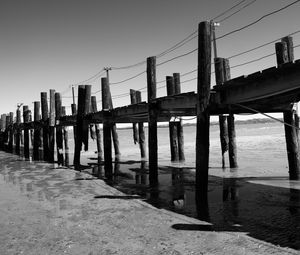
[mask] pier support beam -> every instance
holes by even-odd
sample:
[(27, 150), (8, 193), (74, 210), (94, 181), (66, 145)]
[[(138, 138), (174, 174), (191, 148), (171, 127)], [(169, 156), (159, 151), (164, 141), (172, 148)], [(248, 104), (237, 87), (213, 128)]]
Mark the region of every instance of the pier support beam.
[[(58, 125), (56, 125), (56, 136), (57, 154), (57, 159), (58, 165), (63, 165), (64, 158), (63, 155), (63, 135), (62, 126)], [(59, 124), (59, 119), (61, 118), (62, 114), (62, 104), (61, 97), (60, 93), (55, 93), (55, 106), (56, 124)]]
[[(101, 138), (100, 128), (99, 124), (95, 124), (96, 138), (97, 148), (97, 152), (99, 164), (103, 159), (102, 141)], [(97, 103), (96, 96), (92, 96), (91, 99), (92, 112), (97, 112)]]
[[(283, 117), (285, 124), (284, 128), (285, 132), (286, 144), (288, 160), (289, 170), (289, 178), (292, 180), (300, 180), (300, 170), (299, 139), (297, 133), (296, 126), (299, 125), (295, 123), (294, 114), (293, 110), (289, 111), (283, 112)], [(277, 61), (278, 66), (288, 62), (292, 62), (294, 58), (293, 47), (293, 42), (292, 37), (289, 36), (282, 38), (281, 42), (276, 43), (275, 45)]]
[(19, 105), (16, 111), (16, 125), (17, 123), (16, 133), (15, 150), (17, 155), (20, 155), (20, 151), (21, 137), (21, 131), (20, 127), (21, 121), (21, 116), (20, 107)]
[[(225, 168), (225, 154), (227, 150), (228, 152), (228, 140), (227, 119), (223, 114), (220, 114), (219, 116), (219, 120), (220, 140), (221, 145), (222, 161), (222, 168)], [(215, 65), (215, 74), (216, 84), (219, 85), (223, 84), (225, 80), (224, 62), (224, 58), (216, 58), (214, 59)]]
[(109, 179), (110, 181), (112, 178), (112, 168), (113, 170), (112, 163), (112, 140), (111, 136), (112, 128), (112, 124), (109, 118), (110, 116), (110, 111), (109, 113), (110, 105), (110, 98), (109, 96), (110, 92), (109, 88), (108, 79), (106, 78), (101, 78), (102, 98), (102, 109), (104, 113), (103, 130), (103, 134), (104, 156), (104, 161), (105, 177)]
[(157, 113), (156, 106), (155, 102), (153, 102), (156, 97), (156, 57), (148, 57), (147, 60), (147, 80), (148, 102), (148, 141), (148, 147), (149, 169), (149, 179), (150, 185), (154, 185), (158, 184), (158, 154), (157, 131)]
[(201, 200), (205, 204), (207, 202), (208, 180), (209, 154), (209, 136), (210, 116), (207, 107), (209, 102), (210, 94), (211, 58), (211, 26), (210, 22), (200, 22), (198, 30), (198, 69), (197, 92), (197, 115), (196, 148), (196, 197)]
[[(143, 122), (139, 122), (138, 125), (138, 133), (139, 141), (140, 151), (141, 159), (144, 160), (146, 159), (146, 150), (145, 137), (144, 124)], [(141, 93), (140, 91), (136, 91), (136, 99), (137, 103), (143, 102), (142, 101)]]
[(49, 128), (48, 113), (49, 115), (48, 109), (47, 92), (41, 92), (41, 107), (42, 115), (43, 133), (43, 160), (45, 161), (49, 161)]
[(33, 151), (33, 160), (39, 160), (39, 148), (41, 144), (40, 135), (40, 126), (39, 128), (38, 123), (40, 120), (40, 103), (41, 102), (38, 101), (34, 102), (34, 123), (35, 121), (34, 128), (34, 134)]
[(23, 121), (25, 126), (24, 127), (24, 155), (25, 159), (29, 159), (30, 155), (29, 148), (29, 129), (26, 125), (29, 121), (29, 109), (27, 105), (24, 105), (23, 108)]
[[(176, 128), (177, 126), (177, 133), (178, 151), (179, 161), (185, 161), (184, 146), (184, 138), (182, 122), (181, 117), (180, 119), (177, 123)], [(175, 94), (179, 94), (181, 93), (180, 74), (178, 73), (173, 73), (174, 85), (175, 90)]]
[[(178, 143), (177, 128), (177, 122), (171, 121), (169, 123), (169, 131), (170, 147), (171, 157), (171, 161), (178, 161), (179, 159)], [(167, 76), (166, 78), (167, 92), (167, 96), (171, 96), (175, 94), (175, 87), (174, 80), (173, 76)]]
[(49, 123), (49, 162), (54, 163), (55, 157), (54, 158), (55, 146), (55, 90), (51, 89), (50, 90), (50, 104)]

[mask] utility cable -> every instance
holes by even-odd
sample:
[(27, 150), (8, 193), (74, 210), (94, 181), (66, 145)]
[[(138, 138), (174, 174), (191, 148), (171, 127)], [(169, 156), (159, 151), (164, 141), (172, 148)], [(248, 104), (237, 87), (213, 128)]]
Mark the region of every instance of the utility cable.
[(233, 13), (228, 16), (227, 16), (224, 18), (218, 21), (218, 23), (220, 23), (228, 19), (234, 15), (238, 13), (249, 6), (256, 2), (258, 0), (254, 0), (249, 3), (243, 6), (239, 9)]
[(231, 11), (231, 10), (235, 8), (244, 2), (248, 0), (243, 0), (239, 2), (233, 6), (221, 13), (215, 17), (210, 20), (214, 20), (219, 18), (219, 17), (223, 16), (227, 13)]
[(256, 24), (265, 18), (272, 15), (277, 13), (299, 2), (300, 2), (300, 0), (297, 0), (281, 8), (264, 15), (258, 19), (242, 27), (227, 33), (223, 35), (216, 38), (216, 40), (218, 40), (228, 36), (235, 33), (243, 30), (247, 28)]

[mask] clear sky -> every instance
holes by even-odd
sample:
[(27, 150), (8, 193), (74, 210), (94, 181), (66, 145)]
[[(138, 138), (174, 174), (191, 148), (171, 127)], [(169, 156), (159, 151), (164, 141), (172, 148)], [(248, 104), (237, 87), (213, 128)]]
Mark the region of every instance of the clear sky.
[[(106, 0), (0, 0), (0, 80), (1, 86), (0, 113), (15, 112), (18, 103), (27, 104), (32, 109), (32, 102), (40, 100), (40, 92), (48, 92), (51, 88), (63, 93), (63, 105), (70, 106), (72, 96), (70, 85), (79, 83), (89, 78), (107, 66), (117, 67), (130, 65), (146, 60), (147, 57), (157, 55), (177, 43), (196, 30), (199, 22), (211, 19), (241, 1), (238, 0)], [(300, 29), (300, 2), (263, 20), (255, 25), (217, 41), (218, 53), (219, 57), (227, 57), (282, 37)], [(295, 1), (293, 0), (257, 0), (246, 8), (221, 23), (216, 32), (217, 37), (255, 21), (262, 16)], [(158, 67), (157, 72), (157, 81), (164, 81), (166, 75), (171, 75), (175, 72), (186, 73), (195, 69), (197, 65), (197, 52)], [(252, 64), (231, 69), (232, 77), (250, 73), (276, 65), (275, 55)], [(135, 79), (119, 84), (111, 85), (112, 96), (128, 93), (130, 88), (136, 89), (146, 87), (146, 78), (145, 74)], [(274, 43), (260, 49), (229, 60), (232, 66), (264, 56), (274, 52)], [(111, 70), (109, 82), (114, 83), (138, 74), (146, 69), (145, 64), (137, 67), (124, 70)], [(194, 49), (198, 46), (195, 38), (175, 51), (156, 60), (159, 63)], [(196, 90), (196, 80), (182, 84), (182, 92)], [(129, 104), (129, 96), (113, 99), (114, 107)], [(83, 83), (93, 85), (93, 92), (100, 90), (100, 77), (97, 78)], [(196, 77), (196, 71), (181, 78), (182, 82)], [(294, 45), (300, 44), (300, 32), (294, 36)], [(165, 88), (158, 90), (158, 96), (163, 96), (167, 93)], [(295, 49), (295, 59), (300, 58), (300, 47)], [(231, 14), (230, 11), (215, 21), (217, 21)], [(97, 99), (100, 100), (100, 93), (96, 93)], [(146, 99), (146, 94), (142, 93), (143, 99)], [(252, 1), (246, 0), (244, 5)], [(166, 84), (161, 82), (158, 86)]]

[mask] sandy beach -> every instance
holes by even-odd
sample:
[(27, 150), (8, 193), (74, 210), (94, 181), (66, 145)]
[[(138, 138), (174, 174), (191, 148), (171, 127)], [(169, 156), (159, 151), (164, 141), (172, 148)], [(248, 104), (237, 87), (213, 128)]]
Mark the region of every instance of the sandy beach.
[(42, 162), (34, 162), (24, 161), (17, 156), (0, 151), (1, 168), (0, 168), (0, 254), (96, 254), (300, 254), (295, 250), (276, 246), (249, 236), (244, 232), (236, 231), (212, 231), (210, 223), (191, 218), (162, 209), (157, 209), (136, 196), (127, 195), (107, 185), (103, 180), (97, 179), (88, 174)]

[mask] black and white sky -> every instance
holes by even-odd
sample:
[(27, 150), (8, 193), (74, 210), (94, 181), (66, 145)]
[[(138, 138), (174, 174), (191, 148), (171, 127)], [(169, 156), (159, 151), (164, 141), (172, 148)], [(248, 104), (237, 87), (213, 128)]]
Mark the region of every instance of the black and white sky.
[[(0, 0), (0, 76), (1, 90), (0, 107), (1, 113), (15, 112), (18, 103), (23, 103), (32, 108), (32, 102), (40, 100), (40, 92), (54, 89), (63, 94), (63, 104), (67, 106), (71, 105), (71, 85), (77, 84), (88, 79), (106, 67), (114, 67), (127, 66), (143, 61), (148, 57), (157, 55), (182, 40), (196, 30), (199, 22), (211, 19), (239, 2), (238, 0), (106, 0)], [(252, 26), (217, 41), (218, 53), (219, 57), (228, 57), (282, 37), (300, 29), (300, 1), (282, 11), (269, 16)], [(222, 22), (216, 29), (217, 37), (244, 26), (258, 19), (264, 15), (294, 2), (293, 0), (257, 0), (244, 9)], [(117, 82), (133, 76), (145, 70), (145, 64), (128, 69), (110, 71), (112, 96), (128, 93), (130, 88), (138, 89), (146, 86), (145, 74), (123, 83), (112, 85)], [(197, 68), (197, 52), (157, 67), (157, 80), (162, 82), (157, 86), (163, 86), (165, 77), (175, 72), (186, 73)], [(250, 73), (276, 65), (276, 59), (274, 55), (251, 64), (231, 69), (232, 77)], [(230, 60), (231, 67), (275, 52), (274, 43)], [(197, 48), (197, 39), (195, 38), (176, 50), (156, 60), (160, 63)], [(196, 79), (182, 84), (182, 92), (196, 90)], [(129, 96), (114, 98), (114, 107), (129, 104)], [(100, 90), (100, 76), (83, 83), (93, 85), (93, 92)], [(242, 6), (253, 1), (249, 0), (233, 10), (215, 20), (222, 20)], [(195, 72), (182, 77), (182, 82), (197, 77)], [(300, 44), (300, 33), (294, 34), (294, 45)], [(163, 88), (158, 91), (158, 96), (164, 96), (167, 90)], [(295, 48), (295, 58), (300, 58), (300, 49)], [(147, 99), (144, 92), (142, 98)], [(212, 74), (212, 84), (214, 84), (214, 79)], [(100, 93), (95, 94), (100, 99)]]

